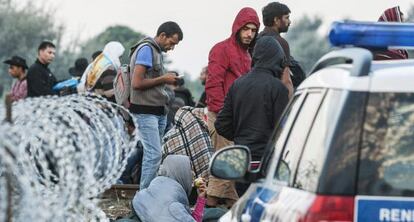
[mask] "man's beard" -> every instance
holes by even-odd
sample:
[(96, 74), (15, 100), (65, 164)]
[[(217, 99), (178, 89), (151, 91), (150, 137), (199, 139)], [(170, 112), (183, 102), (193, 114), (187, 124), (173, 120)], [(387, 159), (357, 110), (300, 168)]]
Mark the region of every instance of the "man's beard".
[(288, 30), (289, 29), (289, 25), (283, 25), (283, 26), (279, 28), (279, 32), (282, 33), (286, 33)]
[(248, 43), (243, 43), (241, 44), (250, 45), (252, 43), (253, 39), (247, 39), (249, 40), (246, 39), (247, 42), (248, 40)]
[(247, 48), (248, 47), (250, 46), (253, 41), (253, 40), (252, 38), (250, 42), (246, 44), (245, 42), (244, 44), (240, 36), (241, 35), (237, 35), (237, 42), (241, 45)]

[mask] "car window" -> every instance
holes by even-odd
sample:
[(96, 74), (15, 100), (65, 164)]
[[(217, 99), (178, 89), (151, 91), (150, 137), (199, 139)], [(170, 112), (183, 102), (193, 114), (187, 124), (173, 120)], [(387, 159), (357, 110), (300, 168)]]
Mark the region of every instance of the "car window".
[[(295, 116), (303, 100), (301, 99), (300, 98), (301, 94), (296, 94), (292, 100), (289, 104), (281, 118), (277, 127), (277, 128), (273, 134), (272, 137), (271, 141), (269, 141), (268, 148), (265, 153), (263, 157), (263, 169), (266, 171), (262, 174), (267, 176), (267, 172), (272, 172), (270, 168), (272, 167), (272, 165), (273, 161), (270, 160), (278, 161), (274, 155), (276, 153), (277, 149), (276, 147), (283, 147), (277, 145), (276, 142), (282, 140), (286, 137), (287, 133), (282, 130), (286, 128), (287, 127), (289, 128), (295, 118)], [(284, 134), (286, 135), (282, 135), (282, 133)], [(273, 164), (274, 166), (276, 163)]]
[(325, 158), (329, 148), (330, 136), (334, 131), (336, 119), (340, 112), (340, 106), (342, 91), (338, 90), (329, 90), (319, 110), (306, 142), (306, 143), (298, 168), (295, 181), (293, 186), (297, 188), (313, 192), (316, 191), (320, 174), (325, 161)]
[(315, 115), (319, 107), (323, 94), (319, 92), (311, 92), (307, 94), (301, 109), (300, 110), (288, 137), (286, 144), (281, 155), (275, 175), (274, 175), (277, 180), (290, 183), (291, 180), (301, 154), (302, 150), (304, 144)]
[(339, 115), (335, 123), (330, 123), (335, 125), (329, 143), (329, 150), (325, 158), (325, 162), (318, 182), (318, 187), (316, 192), (319, 194), (351, 195), (355, 195), (357, 179), (358, 152), (361, 145), (362, 137), (362, 130), (365, 113), (365, 108), (367, 103), (368, 93), (364, 92), (350, 91), (344, 90), (338, 100), (341, 100), (340, 105), (336, 108)]
[(414, 196), (414, 93), (371, 93), (366, 111), (363, 135), (363, 141), (360, 153), (360, 162), (358, 182), (358, 193), (364, 195), (399, 196)]

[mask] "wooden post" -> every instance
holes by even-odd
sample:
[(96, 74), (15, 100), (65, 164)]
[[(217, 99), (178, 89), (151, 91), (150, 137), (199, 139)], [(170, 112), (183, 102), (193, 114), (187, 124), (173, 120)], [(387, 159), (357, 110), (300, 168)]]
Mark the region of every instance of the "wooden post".
[(12, 208), (13, 203), (12, 196), (13, 192), (11, 183), (11, 179), (12, 179), (10, 174), (8, 173), (6, 173), (7, 190), (7, 214), (6, 221), (8, 222), (12, 222), (13, 214), (13, 206)]
[[(12, 208), (13, 203), (12, 196), (13, 192), (11, 182), (12, 177), (11, 176), (8, 172), (6, 172), (7, 190), (8, 194), (7, 199), (7, 216), (6, 221), (8, 222), (12, 222), (13, 212), (12, 213), (13, 206)], [(12, 102), (11, 95), (9, 94), (7, 94), (5, 98), (6, 114), (5, 121), (11, 123), (12, 123)], [(5, 149), (10, 149), (7, 147), (5, 147)]]
[(5, 97), (6, 114), (5, 121), (10, 122), (8, 123), (12, 123), (12, 101), (10, 93), (9, 95), (8, 93)]

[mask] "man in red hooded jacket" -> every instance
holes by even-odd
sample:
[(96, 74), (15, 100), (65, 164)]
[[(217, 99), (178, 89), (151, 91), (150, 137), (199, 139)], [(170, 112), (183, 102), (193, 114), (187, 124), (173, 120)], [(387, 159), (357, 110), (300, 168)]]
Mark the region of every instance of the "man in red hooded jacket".
[[(214, 125), (217, 115), (223, 107), (225, 97), (232, 83), (239, 77), (249, 72), (251, 68), (251, 57), (248, 50), (253, 46), (260, 24), (258, 16), (254, 9), (246, 7), (240, 10), (233, 23), (231, 36), (225, 40), (216, 44), (211, 50), (209, 55), (208, 72), (209, 74), (205, 86), (207, 99), (208, 115), (208, 125), (213, 145), (217, 151), (224, 147), (232, 144), (232, 142), (225, 139), (217, 134)], [(216, 179), (210, 176), (207, 194), (207, 205), (216, 207), (219, 203), (229, 207), (239, 198), (234, 187), (234, 182)]]

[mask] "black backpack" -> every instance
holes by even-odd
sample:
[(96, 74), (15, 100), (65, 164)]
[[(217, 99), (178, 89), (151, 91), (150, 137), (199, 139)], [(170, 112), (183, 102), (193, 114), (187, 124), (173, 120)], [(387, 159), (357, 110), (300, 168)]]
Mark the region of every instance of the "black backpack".
[(294, 88), (295, 88), (301, 84), (301, 82), (303, 82), (306, 77), (305, 73), (301, 66), (300, 66), (299, 62), (292, 57), (290, 59), (291, 63), (290, 63), (289, 67), (292, 73), (292, 75), (291, 77)]

